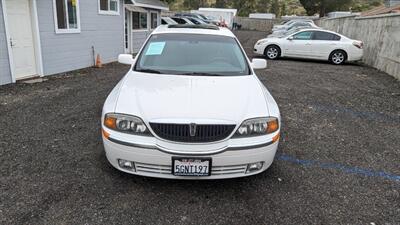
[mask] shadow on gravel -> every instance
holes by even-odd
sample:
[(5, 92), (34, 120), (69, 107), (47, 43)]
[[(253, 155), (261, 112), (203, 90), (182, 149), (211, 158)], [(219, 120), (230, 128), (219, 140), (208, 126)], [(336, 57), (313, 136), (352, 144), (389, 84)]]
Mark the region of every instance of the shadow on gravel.
[[(281, 58), (274, 60), (273, 61), (291, 62), (303, 62), (319, 64), (326, 65), (335, 65), (330, 62), (328, 61), (322, 60), (306, 59), (294, 58), (284, 57), (286, 58)], [(352, 65), (350, 66), (365, 66), (363, 63), (359, 62), (346, 62), (345, 64), (341, 65), (336, 65), (336, 66), (340, 67)], [(258, 58), (265, 59), (268, 61), (272, 61), (266, 57), (261, 55), (255, 55), (251, 58)]]

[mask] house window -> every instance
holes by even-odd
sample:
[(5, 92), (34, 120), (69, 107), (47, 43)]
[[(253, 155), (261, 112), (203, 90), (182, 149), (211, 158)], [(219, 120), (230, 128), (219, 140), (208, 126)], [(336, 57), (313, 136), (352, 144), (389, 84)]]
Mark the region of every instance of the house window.
[(158, 26), (158, 13), (153, 13), (152, 11), (151, 16), (151, 28), (154, 29)]
[(119, 15), (119, 0), (99, 0), (99, 14), (117, 15)]
[(143, 12), (132, 12), (132, 29), (135, 30), (142, 30), (147, 29), (147, 13)]
[(79, 0), (53, 0), (54, 8), (54, 13), (56, 33), (76, 33), (80, 32), (79, 5)]

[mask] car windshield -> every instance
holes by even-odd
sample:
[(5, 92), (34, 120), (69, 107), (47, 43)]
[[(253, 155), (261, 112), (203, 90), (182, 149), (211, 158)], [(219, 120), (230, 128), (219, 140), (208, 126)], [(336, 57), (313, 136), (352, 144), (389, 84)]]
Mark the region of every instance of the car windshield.
[(247, 61), (243, 52), (235, 38), (226, 36), (195, 34), (153, 34), (144, 47), (139, 56), (136, 64), (134, 70), (139, 72), (163, 74), (218, 76), (234, 76), (247, 75), (251, 74)]

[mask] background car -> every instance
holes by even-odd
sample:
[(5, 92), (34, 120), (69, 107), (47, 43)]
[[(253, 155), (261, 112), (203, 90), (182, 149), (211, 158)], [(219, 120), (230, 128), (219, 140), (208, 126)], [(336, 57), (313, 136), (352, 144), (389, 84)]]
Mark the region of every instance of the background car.
[(161, 17), (161, 24), (164, 25), (173, 25), (178, 24), (176, 21), (169, 17)]
[(170, 18), (172, 19), (179, 24), (190, 24), (192, 25), (195, 24), (188, 19), (184, 17), (177, 17), (175, 16)]
[(298, 22), (304, 22), (313, 23), (311, 24), (315, 25), (313, 21), (314, 20), (304, 19), (294, 19), (296, 20), (291, 20), (283, 24), (279, 25), (274, 25), (272, 29), (273, 32), (279, 30), (287, 30), (288, 28), (289, 27)]
[(305, 29), (303, 30), (297, 31), (284, 36), (267, 38), (257, 41), (254, 47), (254, 53), (264, 55), (269, 59), (276, 59), (280, 57), (285, 57), (306, 58), (313, 59), (328, 60), (335, 64), (342, 64), (348, 61), (356, 61), (361, 60), (363, 53), (363, 41), (353, 40), (335, 32), (318, 29)]
[[(287, 30), (280, 30), (276, 31), (266, 37), (280, 37), (285, 36), (291, 33), (295, 33), (294, 32), (309, 28), (311, 28), (311, 26), (309, 25), (307, 26), (305, 26), (293, 27)], [(315, 27), (316, 29), (320, 29), (319, 27)]]
[(200, 19), (192, 17), (184, 17), (189, 20), (193, 23), (197, 25), (202, 24), (209, 24)]
[(313, 23), (314, 22), (304, 21), (296, 21), (287, 26), (285, 26), (281, 29), (280, 29), (273, 31), (274, 32), (272, 33), (277, 35), (286, 33), (291, 30), (295, 29), (299, 27), (308, 28), (320, 28)]
[(175, 16), (180, 17), (186, 17), (195, 18), (201, 20), (206, 23), (208, 24), (212, 22), (205, 16), (201, 14), (197, 13), (176, 13)]

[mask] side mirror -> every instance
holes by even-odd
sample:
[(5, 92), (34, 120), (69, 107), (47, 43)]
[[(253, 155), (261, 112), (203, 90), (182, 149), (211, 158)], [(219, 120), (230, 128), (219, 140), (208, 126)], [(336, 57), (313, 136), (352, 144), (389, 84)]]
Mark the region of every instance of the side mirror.
[(287, 40), (292, 41), (293, 40), (293, 36), (291, 36), (287, 38)]
[(260, 59), (254, 58), (256, 59), (252, 59), (251, 66), (254, 70), (264, 69), (267, 68), (267, 61), (264, 59)]
[(120, 54), (118, 57), (118, 62), (122, 64), (132, 65), (135, 61), (132, 55), (130, 54)]

